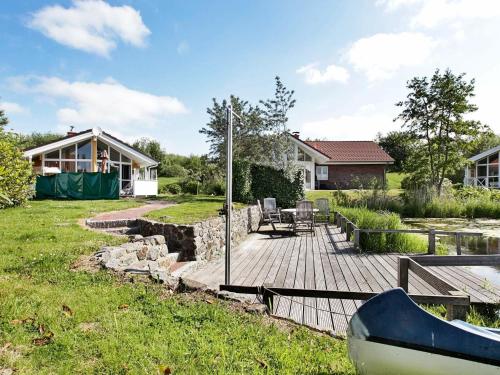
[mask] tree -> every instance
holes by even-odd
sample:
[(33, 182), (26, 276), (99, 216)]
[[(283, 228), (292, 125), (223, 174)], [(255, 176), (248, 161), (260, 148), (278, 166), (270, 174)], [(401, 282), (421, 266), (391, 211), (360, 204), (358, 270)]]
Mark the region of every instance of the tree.
[(274, 98), (263, 101), (261, 99), (260, 103), (264, 108), (263, 113), (264, 119), (267, 129), (270, 133), (268, 143), (272, 151), (270, 156), (272, 164), (279, 169), (287, 169), (289, 166), (289, 161), (292, 160), (291, 154), (292, 150), (289, 135), (289, 130), (287, 125), (288, 121), (288, 112), (295, 106), (296, 102), (294, 98), (294, 90), (288, 90), (282, 82), (279, 76), (275, 76), (275, 82), (276, 86)]
[(17, 146), (17, 141), (12, 134), (5, 133), (4, 128), (8, 123), (8, 119), (3, 111), (0, 110), (0, 208), (17, 205), (24, 204), (32, 194), (32, 186), (34, 179), (32, 172), (32, 168), (29, 162), (24, 158), (22, 153)]
[(60, 139), (64, 137), (63, 135), (49, 132), (45, 133), (35, 132), (30, 133), (32, 134), (22, 134), (18, 135), (18, 143), (20, 148), (23, 149), (36, 147), (47, 144)]
[(384, 136), (379, 132), (377, 135), (376, 141), (382, 149), (390, 155), (395, 161), (393, 165), (390, 168), (392, 171), (401, 172), (403, 169), (410, 154), (411, 154), (414, 142), (410, 134), (406, 132), (398, 131), (391, 131)]
[(404, 101), (395, 104), (403, 109), (396, 119), (403, 120), (404, 128), (411, 136), (415, 142), (416, 146), (410, 157), (412, 161), (405, 165), (405, 170), (415, 175), (424, 175), (431, 185), (435, 187), (438, 195), (440, 195), (445, 178), (451, 175), (457, 168), (462, 168), (466, 161), (466, 155), (476, 137), (487, 128), (478, 121), (466, 119), (466, 116), (476, 111), (478, 107), (469, 101), (474, 97), (474, 80), (467, 82), (464, 78), (465, 74), (454, 75), (449, 69), (442, 73), (437, 69), (430, 80), (426, 77), (415, 77), (407, 83), (409, 93)]
[(225, 165), (226, 125), (226, 111), (230, 102), (233, 110), (242, 119), (234, 118), (233, 127), (233, 160), (247, 160), (255, 163), (272, 165), (279, 168), (283, 167), (284, 160), (283, 156), (287, 154), (290, 148), (289, 144), (287, 123), (289, 110), (295, 106), (294, 91), (286, 89), (279, 77), (275, 77), (276, 87), (274, 98), (260, 101), (262, 108), (257, 105), (252, 105), (247, 101), (235, 96), (231, 95), (229, 101), (224, 100), (220, 103), (214, 98), (211, 108), (206, 108), (209, 115), (209, 121), (206, 126), (201, 129), (200, 133), (206, 135), (210, 144), (210, 155), (221, 167)]
[(144, 153), (149, 156), (156, 161), (161, 162), (165, 155), (165, 152), (163, 151), (159, 142), (155, 140), (143, 137), (133, 143), (133, 147)]

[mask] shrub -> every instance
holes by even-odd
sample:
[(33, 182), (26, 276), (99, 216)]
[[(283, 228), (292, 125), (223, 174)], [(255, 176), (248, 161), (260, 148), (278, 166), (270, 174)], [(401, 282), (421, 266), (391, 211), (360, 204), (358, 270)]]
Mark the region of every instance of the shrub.
[(212, 195), (221, 196), (225, 194), (225, 182), (221, 180), (211, 180), (203, 183), (200, 187), (201, 192), (208, 195)]
[(233, 200), (239, 202), (251, 202), (253, 199), (251, 189), (251, 165), (248, 161), (240, 160), (235, 160), (233, 163)]
[(185, 177), (187, 174), (187, 170), (180, 165), (176, 164), (171, 164), (163, 166), (162, 166), (159, 172), (160, 175), (166, 177)]
[(180, 184), (181, 189), (182, 193), (187, 194), (192, 194), (197, 195), (199, 190), (199, 184), (196, 180), (190, 179), (184, 179)]
[(32, 168), (29, 161), (25, 160), (21, 151), (15, 145), (14, 141), (4, 134), (0, 134), (0, 208), (24, 204), (29, 198), (33, 196), (33, 189), (34, 177), (32, 173)]
[(164, 194), (168, 193), (169, 194), (175, 194), (173, 195), (180, 194), (182, 191), (182, 189), (180, 185), (175, 183), (171, 183), (163, 186), (160, 189), (160, 193)]

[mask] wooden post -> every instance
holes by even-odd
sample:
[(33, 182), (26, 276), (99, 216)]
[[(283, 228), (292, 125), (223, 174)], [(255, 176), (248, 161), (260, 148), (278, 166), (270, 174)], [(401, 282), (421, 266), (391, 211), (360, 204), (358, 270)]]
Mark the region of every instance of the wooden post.
[[(447, 305), (446, 320), (451, 321), (457, 319), (465, 321), (468, 309), (468, 306), (459, 305)], [(450, 295), (455, 296), (464, 296), (464, 292), (460, 291), (449, 291)]]
[(344, 233), (345, 231), (345, 229), (344, 224), (346, 219), (345, 218), (341, 216), (340, 221), (340, 233)]
[(436, 244), (436, 240), (435, 229), (431, 228), (428, 233), (428, 254), (432, 254), (433, 255), (435, 254)]
[(349, 241), (351, 232), (351, 227), (352, 229), (351, 225), (353, 225), (348, 221), (346, 221), (346, 241)]
[(354, 229), (354, 245), (355, 249), (357, 249), (361, 250), (360, 247), (360, 230), (358, 229)]
[(334, 215), (334, 222), (337, 227), (339, 227), (340, 214), (339, 212), (335, 212)]
[(459, 233), (457, 232), (455, 236), (456, 236), (456, 249), (457, 255), (461, 255), (461, 233)]
[(398, 287), (401, 287), (407, 294), (408, 292), (408, 275), (410, 258), (405, 256), (400, 256), (402, 257), (398, 257)]

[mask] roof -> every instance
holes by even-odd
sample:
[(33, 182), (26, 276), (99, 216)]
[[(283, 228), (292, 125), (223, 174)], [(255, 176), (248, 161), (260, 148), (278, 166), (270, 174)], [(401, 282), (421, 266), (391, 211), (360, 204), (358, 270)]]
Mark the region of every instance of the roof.
[(315, 149), (328, 157), (330, 162), (344, 162), (348, 163), (357, 162), (384, 163), (393, 163), (394, 159), (387, 154), (378, 144), (372, 141), (305, 141), (304, 143)]
[(33, 156), (39, 154), (48, 152), (53, 149), (57, 149), (66, 145), (77, 143), (87, 139), (95, 135), (99, 138), (105, 141), (112, 146), (120, 149), (120, 151), (130, 158), (135, 159), (139, 159), (145, 162), (149, 166), (156, 165), (159, 163), (148, 155), (119, 139), (103, 131), (99, 127), (82, 131), (73, 135), (66, 136), (54, 141), (43, 144), (38, 146), (25, 149), (24, 152), (25, 157)]
[(470, 158), (468, 159), (471, 161), (478, 161), (483, 158), (492, 154), (500, 152), (500, 145), (485, 151)]

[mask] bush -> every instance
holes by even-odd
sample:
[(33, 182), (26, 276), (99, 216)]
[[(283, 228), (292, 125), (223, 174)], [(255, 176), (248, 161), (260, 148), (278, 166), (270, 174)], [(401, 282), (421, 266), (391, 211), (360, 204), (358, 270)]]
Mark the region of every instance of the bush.
[(161, 167), (159, 172), (160, 176), (169, 177), (185, 177), (187, 174), (187, 170), (180, 165), (176, 164), (170, 164)]
[(182, 189), (180, 185), (175, 183), (171, 183), (163, 186), (160, 189), (160, 193), (163, 194), (172, 194), (176, 195), (181, 193), (182, 191)]
[(251, 163), (241, 160), (235, 160), (233, 163), (233, 200), (239, 202), (250, 202), (253, 200), (251, 188)]
[(204, 194), (210, 195), (221, 196), (225, 194), (225, 182), (221, 180), (209, 180), (211, 181), (204, 182), (200, 187), (201, 192)]
[(182, 193), (186, 194), (190, 194), (197, 195), (199, 190), (199, 184), (196, 180), (190, 179), (184, 179), (180, 184), (181, 189)]
[(25, 160), (21, 151), (16, 147), (14, 141), (4, 134), (0, 134), (0, 208), (24, 204), (27, 200), (33, 196), (33, 188), (34, 178), (31, 165), (29, 161)]

